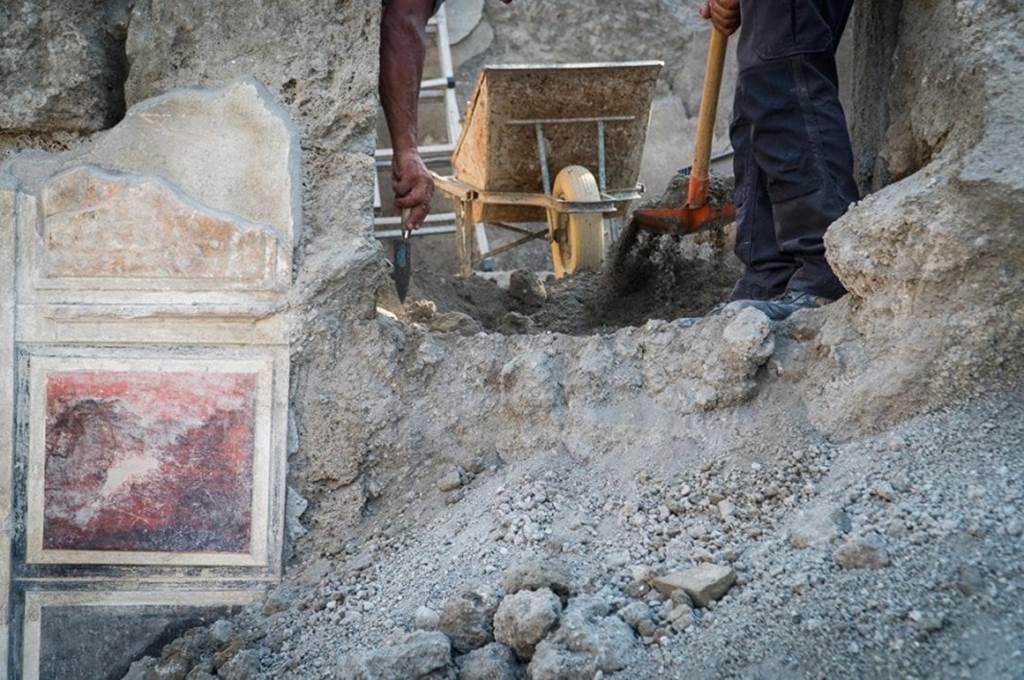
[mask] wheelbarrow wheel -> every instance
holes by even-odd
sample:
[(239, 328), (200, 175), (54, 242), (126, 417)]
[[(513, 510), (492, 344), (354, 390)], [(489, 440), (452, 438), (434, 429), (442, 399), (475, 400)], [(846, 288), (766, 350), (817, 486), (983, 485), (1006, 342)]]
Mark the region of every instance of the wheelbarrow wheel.
[[(549, 211), (548, 218), (551, 235), (551, 250), (555, 276), (559, 278), (581, 271), (599, 271), (605, 252), (605, 233), (603, 216), (597, 213), (571, 214)], [(594, 176), (583, 166), (567, 166), (557, 176), (551, 189), (555, 198), (570, 201), (601, 201), (601, 195)]]

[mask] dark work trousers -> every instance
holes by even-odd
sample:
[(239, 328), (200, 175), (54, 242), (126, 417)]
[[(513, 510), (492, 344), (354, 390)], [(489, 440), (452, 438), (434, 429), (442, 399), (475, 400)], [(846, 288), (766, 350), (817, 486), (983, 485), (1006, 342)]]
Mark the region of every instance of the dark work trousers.
[(738, 47), (739, 71), (730, 133), (735, 155), (737, 222), (736, 254), (745, 265), (745, 273), (733, 292), (733, 298), (767, 299), (791, 290), (836, 299), (846, 292), (826, 261), (823, 237), (828, 227), (859, 197), (853, 174), (853, 158), (846, 120), (839, 98), (835, 54), (854, 0), (741, 0), (742, 24)]

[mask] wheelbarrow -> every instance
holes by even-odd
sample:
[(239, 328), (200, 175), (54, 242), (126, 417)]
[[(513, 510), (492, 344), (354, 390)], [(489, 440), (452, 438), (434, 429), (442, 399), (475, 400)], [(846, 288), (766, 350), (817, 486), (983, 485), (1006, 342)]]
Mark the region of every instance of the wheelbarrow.
[[(554, 274), (560, 278), (579, 271), (597, 271), (605, 257), (606, 219), (621, 215), (626, 204), (643, 196), (644, 188), (637, 181), (655, 87), (663, 62), (646, 61), (626, 63), (486, 66), (480, 74), (452, 160), (453, 176), (434, 175), (436, 186), (453, 200), (456, 225), (456, 247), (460, 276), (469, 276), (481, 262), (537, 239), (549, 240)], [(515, 240), (481, 253), (477, 245), (476, 228), (484, 223), (518, 235)], [(546, 228), (530, 227), (546, 222)]]

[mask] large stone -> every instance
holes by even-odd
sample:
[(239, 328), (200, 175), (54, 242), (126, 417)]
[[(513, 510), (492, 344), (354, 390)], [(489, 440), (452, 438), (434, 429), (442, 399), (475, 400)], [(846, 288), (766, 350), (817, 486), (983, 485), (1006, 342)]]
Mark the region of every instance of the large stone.
[(572, 576), (563, 564), (550, 559), (532, 558), (513, 565), (504, 575), (502, 584), (506, 593), (513, 594), (523, 590), (538, 590), (544, 588), (548, 588), (560, 597), (564, 603), (575, 591)]
[(74, 131), (89, 132), (102, 129), (114, 123), (124, 112), (123, 82), (128, 70), (123, 46), (130, 3), (123, 0), (33, 0), (29, 2), (5, 2), (0, 5), (0, 131)]
[(459, 680), (523, 680), (525, 673), (523, 667), (519, 664), (513, 651), (508, 647), (499, 643), (490, 643), (484, 647), (470, 652), (458, 658)]
[(347, 655), (338, 665), (336, 677), (348, 680), (417, 680), (428, 677), (432, 680), (454, 679), (456, 673), (452, 667), (451, 648), (447, 637), (441, 633), (435, 632), (415, 631), (385, 642), (380, 648), (359, 654)]
[(440, 616), (439, 629), (451, 638), (453, 647), (460, 652), (466, 652), (483, 646), (494, 640), (493, 619), (500, 602), (498, 595), (494, 590), (478, 583), (469, 583), (445, 602)]
[(558, 629), (551, 635), (538, 644), (528, 669), (530, 680), (591, 680), (598, 671), (609, 673), (620, 671), (627, 666), (629, 656), (636, 644), (636, 639), (628, 624), (617, 616), (611, 615), (608, 604), (598, 598), (580, 597), (571, 601), (563, 616)]
[(562, 609), (560, 600), (551, 590), (544, 588), (536, 591), (526, 590), (504, 597), (494, 617), (494, 632), (496, 640), (512, 648), (521, 659), (528, 660), (532, 657), (535, 647), (557, 623)]
[(667, 597), (671, 596), (673, 591), (682, 590), (688, 595), (696, 606), (705, 607), (712, 601), (720, 599), (734, 584), (736, 580), (736, 574), (733, 568), (711, 564), (702, 564), (691, 569), (673, 572), (651, 579), (651, 586)]
[(1015, 142), (1024, 123), (1020, 94), (1024, 85), (1024, 55), (1008, 46), (1020, 43), (1021, 8), (998, 0), (981, 0), (971, 3), (868, 3), (856, 18), (858, 53), (855, 101), (861, 102), (856, 121), (856, 137), (863, 179), (874, 189), (887, 181), (897, 180), (863, 199), (829, 229), (825, 239), (828, 260), (851, 295), (828, 313), (804, 355), (809, 363), (802, 391), (813, 424), (830, 431), (874, 430), (962, 399), (981, 382), (1003, 380), (1024, 370), (1024, 236), (1018, 226), (1024, 199), (1024, 169), (1021, 146)]

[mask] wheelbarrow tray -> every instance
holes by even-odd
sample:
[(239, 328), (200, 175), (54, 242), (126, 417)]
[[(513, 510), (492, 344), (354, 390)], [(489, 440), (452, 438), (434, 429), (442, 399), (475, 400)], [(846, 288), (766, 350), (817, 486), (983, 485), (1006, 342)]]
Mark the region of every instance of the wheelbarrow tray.
[[(605, 183), (608, 192), (629, 191), (636, 187), (656, 83), (663, 64), (657, 61), (547, 65), (513, 65), (487, 66), (480, 73), (453, 156), (454, 177), (480, 191), (508, 193), (544, 193), (535, 122), (542, 122), (548, 163), (552, 176), (568, 165), (582, 165), (598, 177), (599, 153), (597, 139), (597, 119), (605, 119)], [(473, 202), (473, 219), (477, 222), (544, 222), (545, 209), (527, 205), (501, 205)]]

